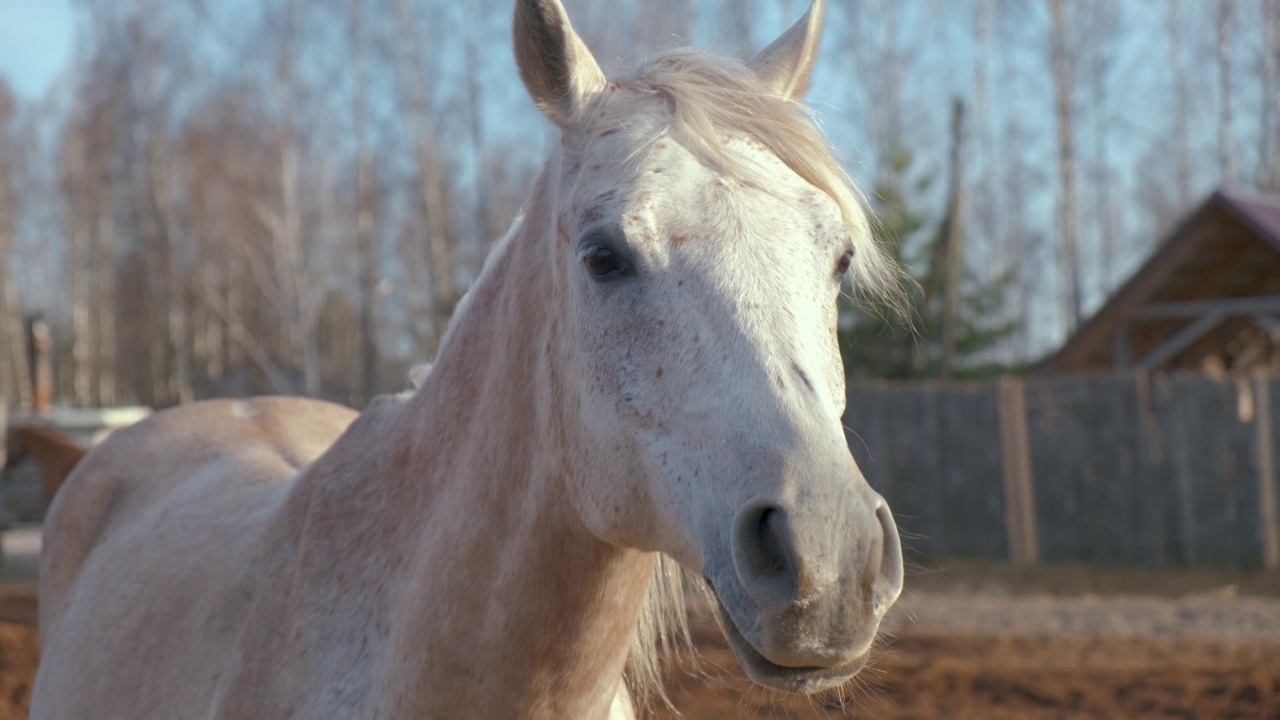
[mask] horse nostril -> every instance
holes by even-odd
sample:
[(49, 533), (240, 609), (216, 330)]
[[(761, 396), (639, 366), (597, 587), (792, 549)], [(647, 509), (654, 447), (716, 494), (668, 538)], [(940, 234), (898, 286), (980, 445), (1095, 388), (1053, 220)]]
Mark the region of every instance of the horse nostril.
[(760, 552), (759, 563), (759, 569), (766, 573), (780, 573), (786, 571), (788, 565), (785, 541), (781, 535), (781, 525), (785, 522), (782, 517), (780, 511), (774, 508), (766, 508), (760, 515), (757, 532)]
[(739, 576), (745, 589), (764, 607), (782, 607), (791, 603), (796, 596), (797, 572), (794, 542), (786, 514), (782, 509), (772, 506), (761, 506), (743, 511), (739, 516), (733, 544), (733, 553)]

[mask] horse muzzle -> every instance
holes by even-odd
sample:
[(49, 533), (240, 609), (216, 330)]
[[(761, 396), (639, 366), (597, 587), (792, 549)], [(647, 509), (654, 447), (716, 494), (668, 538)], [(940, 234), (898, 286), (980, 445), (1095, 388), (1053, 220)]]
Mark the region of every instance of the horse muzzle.
[(903, 575), (900, 539), (891, 514), (883, 499), (872, 493), (871, 512), (842, 528), (839, 523), (818, 523), (795, 518), (796, 512), (778, 504), (753, 503), (737, 515), (732, 532), (733, 572), (726, 567), (709, 575), (720, 617), (733, 650), (751, 679), (764, 686), (790, 692), (814, 693), (842, 684), (858, 673), (866, 664), (881, 620), (901, 592)]

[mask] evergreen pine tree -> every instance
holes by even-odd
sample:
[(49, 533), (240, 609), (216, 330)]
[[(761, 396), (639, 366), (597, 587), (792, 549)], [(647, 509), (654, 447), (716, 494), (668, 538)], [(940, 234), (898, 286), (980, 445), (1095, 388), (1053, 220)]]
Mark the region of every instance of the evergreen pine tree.
[[(875, 230), (894, 259), (904, 266), (913, 282), (907, 300), (910, 318), (864, 306), (848, 286), (842, 295), (838, 338), (847, 378), (917, 379), (939, 377), (943, 305), (936, 289), (942, 268), (936, 266), (947, 254), (936, 252), (945, 235), (940, 229), (946, 218), (932, 218), (921, 207), (933, 184), (933, 177), (915, 170), (911, 151), (900, 146), (892, 151), (890, 168), (902, 182), (879, 182), (874, 189)], [(960, 272), (958, 313), (955, 339), (956, 377), (973, 379), (1011, 370), (993, 360), (993, 352), (1016, 328), (1006, 309), (1013, 279), (1011, 271), (989, 281), (965, 263)]]

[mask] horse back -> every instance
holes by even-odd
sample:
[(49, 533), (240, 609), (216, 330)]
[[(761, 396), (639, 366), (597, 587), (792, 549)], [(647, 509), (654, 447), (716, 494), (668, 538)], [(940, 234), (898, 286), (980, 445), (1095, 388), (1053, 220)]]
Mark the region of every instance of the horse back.
[(180, 496), (210, 497), (206, 504), (255, 502), (253, 498), (290, 477), (324, 451), (357, 415), (352, 410), (329, 403), (297, 398), (256, 398), (244, 400), (209, 400), (165, 410), (133, 426), (116, 432), (80, 460), (55, 498), (45, 521), (40, 576), (40, 631), (47, 641), (56, 631), (71, 590), (87, 560), (116, 533), (135, 525), (157, 510), (199, 513), (199, 508), (183, 508)]

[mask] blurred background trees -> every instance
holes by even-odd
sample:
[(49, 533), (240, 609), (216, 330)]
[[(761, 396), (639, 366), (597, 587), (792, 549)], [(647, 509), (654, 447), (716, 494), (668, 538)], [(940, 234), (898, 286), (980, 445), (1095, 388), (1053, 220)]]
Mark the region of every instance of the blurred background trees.
[[(78, 51), (69, 73), (45, 97), (20, 97), (0, 87), (0, 391), (12, 405), (24, 405), (28, 358), (17, 342), (24, 318), (41, 312), (53, 327), (58, 400), (75, 405), (170, 404), (216, 394), (306, 393), (358, 404), (374, 393), (402, 388), (407, 365), (430, 358), (457, 302), (520, 207), (553, 133), (523, 94), (509, 53), (510, 0), (275, 0), (259, 3), (200, 0), (75, 0)], [(900, 321), (847, 304), (840, 337), (851, 375), (963, 377), (1024, 363), (1050, 348), (1113, 289), (1183, 211), (1222, 181), (1280, 191), (1280, 0), (867, 0), (834, 3), (811, 103), (879, 213), (883, 236), (916, 280), (914, 337), (894, 328)], [(576, 24), (608, 70), (683, 40), (746, 56), (804, 11), (803, 0), (566, 0)]]

